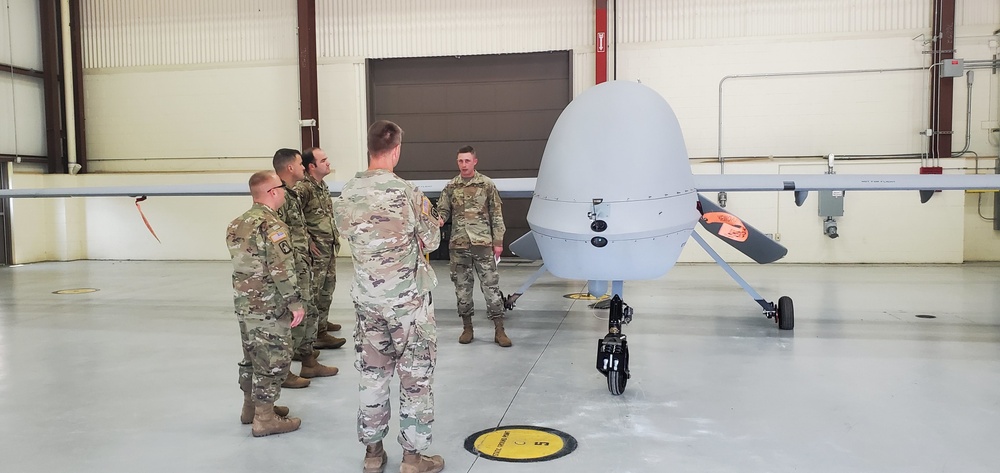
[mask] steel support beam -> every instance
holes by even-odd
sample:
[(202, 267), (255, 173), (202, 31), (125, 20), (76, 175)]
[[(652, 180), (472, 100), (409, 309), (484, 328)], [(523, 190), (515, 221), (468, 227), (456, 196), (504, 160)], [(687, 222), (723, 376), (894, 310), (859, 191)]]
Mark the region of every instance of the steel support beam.
[(316, 37), (316, 9), (315, 0), (297, 0), (298, 22), (299, 78), (301, 145), (303, 151), (312, 147), (319, 147), (319, 114), (317, 64)]
[(8, 72), (13, 74), (18, 75), (40, 79), (44, 78), (43, 77), (43, 72), (38, 70), (22, 68), (8, 64), (0, 63), (0, 72)]
[(62, 115), (62, 91), (60, 69), (60, 29), (58, 0), (39, 0), (41, 46), (43, 69), (44, 113), (46, 132), (46, 153), (48, 157), (48, 173), (66, 173), (66, 154), (63, 137), (64, 133), (64, 127)]
[(952, 151), (953, 116), (953, 78), (941, 77), (941, 64), (945, 61), (954, 58), (954, 44), (956, 0), (934, 0), (932, 59), (931, 89), (930, 120), (932, 132), (930, 143), (929, 155), (933, 158), (944, 158), (951, 157)]
[(87, 173), (86, 132), (85, 119), (84, 89), (82, 59), (82, 37), (81, 28), (82, 22), (81, 1), (70, 1), (70, 37), (72, 56), (73, 91), (74, 117), (66, 117), (73, 119), (76, 130), (75, 134), (76, 140), (76, 162), (81, 166), (80, 173)]

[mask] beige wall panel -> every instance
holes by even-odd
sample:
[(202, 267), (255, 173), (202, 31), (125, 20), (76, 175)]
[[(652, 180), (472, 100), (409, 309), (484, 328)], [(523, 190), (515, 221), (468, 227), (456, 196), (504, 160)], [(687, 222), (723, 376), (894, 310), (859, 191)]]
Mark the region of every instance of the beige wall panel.
[[(728, 79), (723, 86), (723, 153), (727, 156), (764, 155), (809, 155), (857, 153), (861, 154), (919, 152), (924, 149), (923, 137), (916, 134), (927, 127), (927, 74), (922, 72), (894, 72), (890, 73), (842, 74), (816, 76)], [(691, 157), (717, 156), (719, 145), (719, 90), (722, 79), (729, 75), (922, 67), (925, 60), (917, 44), (908, 38), (882, 37), (878, 38), (841, 40), (811, 40), (712, 44), (701, 42), (658, 43), (654, 45), (622, 47), (619, 52), (620, 78), (640, 81), (658, 91), (672, 106), (681, 124)]]
[[(188, 170), (246, 169), (246, 163), (239, 159), (230, 166), (224, 162), (233, 158), (270, 157), (279, 147), (298, 147), (299, 141), (297, 79), (295, 65), (282, 66), (183, 70), (167, 72), (88, 73), (86, 79), (89, 163), (93, 172), (178, 170), (176, 160), (184, 160)], [(161, 167), (157, 161), (174, 161)]]
[(158, 66), (256, 62), (260, 61), (295, 60), (297, 56), (296, 0), (83, 0), (81, 7), (84, 68), (120, 68)]
[(923, 0), (676, 0), (668, 1), (640, 0), (619, 3), (619, 40), (623, 43), (639, 43), (682, 40), (697, 40), (826, 34), (848, 34), (929, 28), (931, 19), (930, 3)]
[(321, 147), (327, 152), (333, 171), (327, 180), (346, 180), (354, 176), (357, 171), (367, 168), (365, 136), (367, 125), (364, 62), (340, 62), (329, 64), (323, 64), (318, 67), (320, 126), (321, 133), (320, 140)]
[(573, 49), (587, 46), (593, 42), (595, 8), (593, 0), (510, 0), (504, 1), (482, 0), (419, 0), (374, 2), (367, 0), (322, 0), (317, 2), (317, 32), (319, 57), (388, 58), (530, 52)]

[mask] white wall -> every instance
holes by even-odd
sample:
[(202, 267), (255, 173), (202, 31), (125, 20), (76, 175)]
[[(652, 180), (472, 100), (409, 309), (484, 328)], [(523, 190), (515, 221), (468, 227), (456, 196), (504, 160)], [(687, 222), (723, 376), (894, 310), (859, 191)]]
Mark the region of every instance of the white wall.
[(297, 68), (294, 64), (200, 69), (185, 68), (168, 71), (131, 70), (93, 71), (85, 76), (88, 160), (89, 171), (95, 173), (111, 172), (257, 170), (248, 166), (252, 158), (271, 157), (277, 148), (295, 147), (299, 139), (298, 92)]
[[(139, 204), (160, 242), (149, 233), (132, 198), (122, 197), (35, 199), (12, 199), (11, 205), (14, 263), (53, 260), (100, 259), (169, 260), (218, 260), (230, 258), (225, 243), (225, 227), (251, 206), (250, 196), (242, 197), (153, 197)], [(13, 180), (13, 188), (50, 187), (91, 187), (215, 183), (246, 183), (250, 174), (242, 173), (225, 173), (174, 174), (170, 173), (140, 174), (47, 175), (30, 173), (18, 173)], [(260, 162), (261, 169), (270, 161)]]
[[(6, 71), (0, 75), (0, 154), (41, 156), (45, 154), (45, 140), (44, 101), (43, 84), (40, 78), (26, 77)], [(0, 9), (0, 63), (27, 69), (43, 70), (40, 42), (39, 2), (14, 1), (5, 3), (5, 8)]]
[[(928, 67), (929, 2), (765, 0), (619, 1), (617, 78), (641, 81), (659, 91), (677, 112), (696, 173), (719, 172), (719, 82), (727, 75), (839, 70), (838, 74), (728, 80), (724, 86), (722, 149), (728, 173), (823, 172), (826, 165), (809, 155), (925, 153), (929, 95), (927, 72), (845, 73), (852, 70)], [(187, 182), (241, 182), (254, 170), (267, 168), (273, 150), (299, 143), (297, 58), (294, 1), (232, 0), (179, 3), (136, 0), (132, 16), (120, 14), (111, 0), (84, 1), (85, 85), (90, 176), (37, 176), (16, 165), (14, 187)], [(333, 161), (334, 173), (329, 179), (346, 180), (364, 166), (366, 58), (505, 53), (563, 50), (572, 51), (575, 95), (593, 84), (595, 55), (593, 43), (594, 4), (593, 0), (513, 1), (424, 0), (399, 2), (318, 1), (320, 140)], [(915, 193), (850, 193), (838, 240), (825, 238), (813, 195), (803, 208), (795, 207), (789, 194), (730, 194), (730, 208), (762, 230), (778, 233), (790, 251), (787, 262), (949, 262), (1000, 259), (1000, 243), (994, 231), (974, 213), (973, 199), (948, 191), (919, 206)], [(131, 202), (17, 202), (14, 211), (15, 261), (86, 258), (179, 259), (224, 259), (220, 228), (245, 208), (240, 199), (176, 199), (146, 203), (151, 222), (164, 239), (162, 246), (150, 242)], [(1000, 51), (991, 33), (1000, 21), (1000, 5), (993, 0), (960, 0), (956, 29), (957, 57), (985, 59)], [(971, 150), (983, 157), (980, 165), (992, 168), (998, 139), (986, 130), (999, 120), (1000, 82), (985, 70), (975, 72)], [(838, 173), (917, 172), (919, 159), (843, 163)], [(954, 150), (964, 146), (966, 82), (955, 80)], [(974, 166), (967, 160), (949, 160), (942, 164), (953, 173)], [(684, 260), (708, 260), (688, 247)]]

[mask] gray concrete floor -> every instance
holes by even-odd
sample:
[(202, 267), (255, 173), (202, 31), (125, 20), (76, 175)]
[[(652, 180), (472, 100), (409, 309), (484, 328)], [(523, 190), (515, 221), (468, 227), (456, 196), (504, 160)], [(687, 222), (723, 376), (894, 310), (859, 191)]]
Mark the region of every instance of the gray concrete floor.
[[(715, 265), (681, 265), (659, 280), (626, 284), (625, 299), (635, 310), (635, 321), (624, 329), (630, 344), (632, 377), (623, 396), (612, 396), (594, 365), (597, 339), (605, 334), (607, 313), (562, 296), (584, 290), (585, 283), (544, 276), (509, 315), (508, 330), (515, 347), (505, 350), (492, 343), (491, 331), (479, 316), (475, 343), (458, 345), (461, 329), (445, 264), (435, 263), (442, 285), (435, 291), (439, 336), (433, 452), (446, 457), (446, 471), (489, 472), (994, 472), (1000, 470), (996, 442), (1000, 435), (1000, 265), (804, 265), (736, 266), (768, 300), (787, 294), (795, 300), (796, 329), (783, 332)], [(231, 309), (230, 267), (227, 262), (138, 262), (82, 261), (0, 267), (0, 472), (360, 471), (363, 452), (356, 439), (357, 379), (351, 350), (325, 350), (320, 361), (341, 367), (342, 373), (301, 390), (285, 390), (280, 401), (304, 420), (301, 431), (257, 439), (238, 421), (241, 399), (235, 376), (240, 353), (238, 331)], [(559, 429), (577, 438), (578, 449), (566, 457), (542, 463), (504, 463), (474, 456), (463, 449), (465, 437), (493, 426), (523, 424)], [(354, 322), (349, 297), (350, 261), (342, 258), (332, 318), (346, 325), (341, 335), (349, 336)], [(535, 270), (532, 264), (502, 264), (501, 285), (509, 292)], [(400, 460), (394, 420), (389, 442), (389, 472), (397, 471)], [(58, 296), (53, 290), (96, 287), (97, 292)]]

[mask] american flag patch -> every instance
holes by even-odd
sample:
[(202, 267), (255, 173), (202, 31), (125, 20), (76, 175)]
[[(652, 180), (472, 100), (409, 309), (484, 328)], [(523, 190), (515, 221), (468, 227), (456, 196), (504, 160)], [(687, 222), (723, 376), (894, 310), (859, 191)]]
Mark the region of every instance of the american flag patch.
[(287, 237), (286, 233), (282, 231), (272, 233), (269, 237), (273, 242), (277, 242), (286, 238)]

